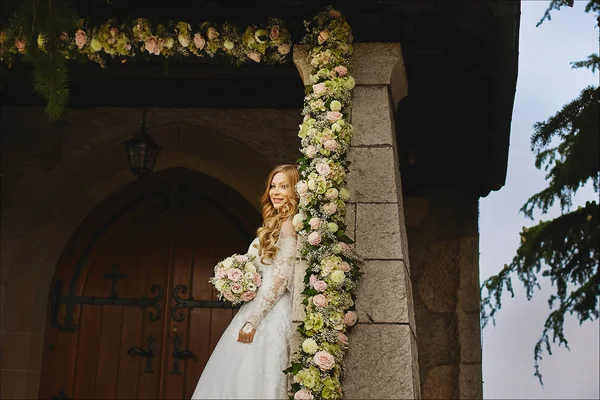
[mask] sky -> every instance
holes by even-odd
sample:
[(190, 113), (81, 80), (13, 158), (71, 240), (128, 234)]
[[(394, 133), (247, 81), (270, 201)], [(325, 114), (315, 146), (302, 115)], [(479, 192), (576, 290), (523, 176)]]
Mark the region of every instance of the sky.
[[(586, 1), (576, 1), (573, 8), (566, 8), (552, 12), (552, 20), (535, 27), (550, 1), (534, 0), (522, 0), (519, 46), (519, 73), (513, 115), (506, 185), (480, 200), (480, 278), (482, 282), (512, 260), (520, 239), (519, 234), (523, 226), (531, 226), (541, 219), (548, 220), (561, 214), (556, 206), (547, 215), (535, 214), (535, 221), (528, 220), (518, 211), (528, 198), (547, 186), (544, 172), (536, 169), (530, 145), (533, 124), (554, 115), (565, 104), (576, 98), (584, 87), (591, 84), (598, 85), (599, 71), (595, 75), (585, 69), (573, 70), (569, 63), (586, 58), (589, 54), (598, 52), (598, 32), (594, 13), (584, 13)], [(534, 376), (533, 351), (549, 312), (547, 302), (551, 289), (549, 282), (528, 303), (522, 284), (514, 277), (515, 298), (506, 293), (502, 300), (502, 308), (497, 315), (495, 328), (491, 323), (483, 331), (483, 361), (484, 399), (600, 399), (600, 336), (599, 321), (587, 322), (580, 326), (575, 316), (566, 315), (565, 332), (571, 351), (553, 346), (553, 356), (545, 355), (540, 364), (544, 380), (544, 388)], [(588, 184), (575, 195), (575, 206), (599, 197)]]

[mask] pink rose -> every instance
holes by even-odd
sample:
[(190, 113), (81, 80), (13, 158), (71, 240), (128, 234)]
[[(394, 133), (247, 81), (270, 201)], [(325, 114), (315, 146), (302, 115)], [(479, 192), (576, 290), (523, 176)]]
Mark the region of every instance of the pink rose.
[(330, 9), (328, 13), (330, 17), (335, 18), (339, 18), (341, 16), (341, 12), (334, 9)]
[(327, 89), (324, 83), (313, 84), (313, 90), (314, 94), (318, 96), (324, 93)]
[(247, 261), (248, 260), (247, 256), (241, 255), (236, 255), (235, 258), (238, 262), (243, 263)]
[(222, 293), (226, 299), (231, 302), (235, 302), (236, 299), (234, 295), (230, 292), (229, 292)]
[(211, 41), (217, 39), (219, 36), (219, 34), (214, 27), (209, 27), (207, 31), (207, 36), (210, 42)]
[(159, 55), (160, 54), (158, 41), (154, 38), (149, 38), (149, 39), (145, 41), (145, 49), (151, 54)]
[(324, 295), (320, 294), (316, 295), (315, 295), (312, 300), (314, 305), (318, 307), (324, 308), (325, 307), (328, 305), (328, 300)]
[(262, 280), (260, 275), (258, 274), (254, 274), (252, 279), (254, 284), (258, 287), (260, 287), (262, 284)]
[(339, 242), (338, 244), (341, 252), (348, 252), (350, 248), (349, 248), (348, 244), (347, 244), (343, 242)]
[(231, 285), (231, 290), (232, 292), (237, 294), (242, 293), (243, 289), (242, 285), (240, 283), (236, 282)]
[(314, 361), (317, 366), (318, 367), (322, 370), (329, 370), (333, 368), (335, 364), (335, 360), (333, 356), (328, 352), (323, 350), (318, 352), (314, 355)]
[(316, 156), (317, 150), (315, 146), (311, 145), (310, 145), (306, 147), (305, 151), (305, 155), (310, 158), (314, 158)]
[(329, 32), (326, 30), (324, 30), (320, 32), (318, 36), (318, 44), (321, 44), (326, 41), (329, 37)]
[(255, 293), (250, 291), (246, 291), (241, 294), (241, 300), (247, 302), (255, 298)]
[(241, 280), (243, 276), (243, 272), (240, 269), (234, 268), (227, 270), (227, 276), (231, 281), (236, 282), (240, 281)]
[(357, 316), (356, 312), (352, 311), (349, 311), (345, 314), (344, 319), (344, 324), (349, 327), (350, 327), (356, 324), (357, 320)]
[(338, 111), (328, 111), (327, 114), (327, 119), (332, 122), (336, 121), (343, 117), (343, 114)]
[(342, 77), (345, 76), (348, 72), (348, 71), (346, 67), (342, 65), (339, 65), (334, 68), (334, 70), (337, 72), (338, 76)]
[(316, 280), (312, 285), (316, 291), (317, 290), (319, 292), (324, 292), (328, 286), (326, 282), (322, 280)]
[(319, 229), (321, 222), (320, 218), (314, 217), (309, 220), (309, 224), (312, 230), (316, 230)]
[(296, 186), (296, 189), (298, 193), (300, 196), (304, 196), (306, 193), (308, 189), (308, 185), (303, 181), (299, 181)]
[(330, 202), (323, 205), (323, 211), (329, 215), (332, 215), (336, 213), (337, 209), (337, 207), (335, 203)]
[(319, 233), (319, 232), (314, 231), (316, 232), (312, 232), (308, 237), (308, 240), (311, 245), (315, 246), (321, 243), (321, 237)]
[(285, 44), (279, 44), (277, 47), (278, 52), (283, 55), (285, 55), (289, 53), (291, 49), (289, 45), (284, 43)]
[(345, 262), (340, 263), (339, 268), (338, 266), (339, 270), (340, 270), (344, 272), (349, 272), (350, 270), (350, 266), (347, 262), (343, 261)]
[(315, 286), (313, 285), (317, 282), (318, 278), (313, 274), (312, 273), (309, 279), (309, 282), (310, 286)]
[(348, 338), (344, 333), (340, 332), (338, 332), (338, 336), (337, 340), (338, 344), (348, 345)]
[(313, 398), (314, 398), (312, 394), (308, 389), (304, 388), (295, 393), (294, 396), (294, 400), (313, 400)]
[(200, 33), (196, 33), (194, 36), (194, 43), (195, 45), (198, 50), (202, 50), (204, 47), (206, 42), (202, 35)]
[(222, 269), (218, 269), (216, 273), (216, 278), (219, 279), (225, 278), (227, 275), (226, 271)]
[(20, 52), (24, 52), (25, 46), (25, 41), (24, 41), (20, 39), (15, 39), (15, 45), (18, 51)]
[(274, 25), (271, 29), (270, 33), (269, 37), (270, 35), (271, 40), (275, 40), (279, 37), (279, 33), (280, 29), (279, 25)]
[(338, 147), (338, 144), (336, 140), (330, 139), (331, 140), (326, 140), (324, 143), (324, 148), (327, 150), (332, 151), (336, 151)]
[(84, 48), (83, 47), (87, 42), (87, 36), (85, 32), (82, 30), (80, 29), (76, 32), (75, 37), (75, 42), (78, 48), (80, 49)]
[(320, 175), (327, 177), (331, 174), (331, 169), (327, 163), (322, 162), (316, 165), (316, 170), (319, 174)]
[(260, 53), (252, 51), (247, 53), (248, 58), (249, 58), (258, 63), (260, 63), (261, 59)]

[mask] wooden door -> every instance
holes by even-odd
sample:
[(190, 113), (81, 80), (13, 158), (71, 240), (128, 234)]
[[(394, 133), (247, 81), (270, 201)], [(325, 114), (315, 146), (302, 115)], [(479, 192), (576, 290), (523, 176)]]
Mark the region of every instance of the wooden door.
[(90, 216), (76, 233), (63, 253), (55, 274), (47, 322), (40, 386), (40, 398), (102, 399), (127, 399), (190, 398), (199, 377), (214, 347), (237, 310), (222, 307), (208, 281), (216, 262), (233, 253), (246, 252), (256, 226), (257, 213), (234, 192), (205, 177), (192, 183), (170, 182), (167, 186), (163, 178), (161, 190), (140, 189), (141, 183), (121, 196), (132, 201), (113, 199)]

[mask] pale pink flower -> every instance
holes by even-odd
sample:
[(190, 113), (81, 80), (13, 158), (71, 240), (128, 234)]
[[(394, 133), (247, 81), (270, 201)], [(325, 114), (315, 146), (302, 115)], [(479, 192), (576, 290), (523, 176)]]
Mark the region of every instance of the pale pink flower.
[(310, 158), (314, 158), (316, 156), (317, 150), (315, 146), (311, 145), (310, 145), (306, 147), (305, 152), (306, 156)]
[(207, 31), (207, 36), (210, 42), (211, 41), (217, 39), (219, 36), (219, 34), (214, 27), (209, 27)]
[(331, 188), (326, 191), (325, 196), (327, 199), (331, 201), (337, 199), (338, 195), (338, 190), (334, 188)]
[(280, 54), (285, 55), (289, 53), (291, 49), (289, 45), (284, 43), (285, 44), (281, 44), (277, 45), (277, 49)]
[(273, 25), (270, 32), (270, 36), (269, 34), (271, 40), (275, 40), (279, 37), (279, 33), (280, 29), (279, 25)]
[(230, 292), (224, 292), (223, 294), (226, 299), (231, 302), (234, 302), (236, 299), (234, 295)]
[(202, 35), (200, 33), (196, 33), (194, 36), (194, 43), (195, 45), (198, 50), (202, 50), (204, 47), (206, 42)]
[(324, 83), (313, 84), (313, 90), (314, 94), (318, 96), (324, 93), (327, 89)]
[(225, 278), (227, 275), (226, 271), (222, 269), (218, 269), (216, 273), (216, 278), (219, 279)]
[(261, 59), (261, 55), (257, 52), (252, 51), (247, 53), (248, 58), (249, 58), (258, 63), (260, 63)]
[(111, 27), (109, 31), (111, 35), (112, 36), (114, 37), (118, 34), (119, 30), (115, 27)]
[(330, 9), (328, 13), (330, 17), (335, 18), (339, 18), (341, 16), (341, 12), (332, 8), (333, 9)]
[(322, 370), (329, 370), (333, 368), (335, 364), (335, 358), (328, 352), (323, 350), (318, 352), (314, 355), (314, 361), (317, 367), (321, 369)]
[(303, 122), (305, 122), (312, 117), (311, 116), (310, 114), (306, 114), (303, 118)]
[(329, 215), (332, 215), (336, 213), (337, 209), (337, 207), (335, 203), (330, 202), (323, 205), (323, 211)]
[(260, 275), (258, 274), (254, 274), (252, 279), (254, 284), (258, 287), (260, 287), (262, 284), (262, 280)]
[(158, 41), (154, 38), (149, 38), (149, 39), (145, 41), (145, 49), (151, 54), (159, 55), (160, 53)]
[(321, 44), (326, 41), (329, 37), (329, 32), (326, 30), (324, 30), (320, 32), (318, 36), (318, 44)]
[(315, 246), (320, 244), (321, 242), (321, 237), (319, 233), (319, 232), (314, 231), (316, 232), (312, 232), (308, 237), (308, 240), (311, 245)]
[(249, 301), (255, 298), (256, 295), (255, 292), (247, 291), (245, 292), (243, 292), (240, 297), (241, 297), (242, 301), (248, 302)]
[(338, 142), (332, 139), (328, 139), (330, 140), (326, 140), (323, 145), (326, 150), (332, 151), (336, 151), (338, 147)]
[(349, 272), (350, 270), (350, 265), (346, 262), (344, 261), (338, 266), (339, 270), (340, 270), (344, 272)]
[(234, 293), (238, 294), (242, 293), (243, 289), (242, 285), (238, 282), (231, 284), (231, 291)]
[(324, 292), (328, 286), (326, 282), (322, 280), (316, 280), (313, 285), (312, 285), (316, 291), (320, 292)]
[(346, 67), (342, 65), (339, 65), (334, 68), (334, 69), (337, 73), (339, 77), (341, 77), (345, 76), (348, 72), (347, 67)]
[(303, 181), (299, 181), (296, 185), (296, 189), (299, 195), (299, 196), (303, 196), (307, 193), (308, 189), (308, 187), (307, 183)]
[(310, 286), (314, 286), (314, 285), (318, 280), (318, 278), (313, 274), (312, 273), (309, 279), (309, 282)]
[(345, 314), (344, 319), (344, 324), (349, 327), (350, 327), (356, 324), (357, 320), (357, 316), (356, 312), (352, 311), (349, 311)]
[(336, 121), (343, 117), (343, 114), (338, 111), (328, 111), (327, 114), (327, 119), (330, 121)]
[(323, 308), (327, 306), (328, 304), (328, 300), (324, 295), (320, 294), (313, 296), (313, 300), (312, 298), (313, 303), (315, 306)]
[(178, 40), (180, 44), (184, 47), (188, 47), (190, 42), (189, 37), (185, 35), (180, 35), (182, 34), (178, 35)]
[(238, 262), (243, 263), (247, 261), (248, 260), (247, 256), (243, 255), (236, 255), (235, 258)]
[(331, 169), (327, 163), (322, 162), (316, 165), (316, 170), (318, 174), (323, 176), (328, 177), (331, 173)]
[(312, 394), (308, 389), (304, 388), (295, 393), (294, 396), (294, 400), (313, 400), (314, 398)]
[(79, 29), (75, 34), (75, 42), (78, 48), (80, 49), (84, 48), (83, 47), (87, 42), (87, 36), (85, 32), (83, 30)]
[(227, 276), (231, 281), (236, 282), (240, 281), (241, 280), (243, 276), (243, 272), (239, 269), (235, 268), (232, 268), (227, 271)]
[(314, 217), (309, 220), (309, 224), (312, 230), (318, 230), (321, 224), (321, 220), (319, 218), (315, 217)]
[(17, 38), (16, 40), (15, 38), (15, 45), (18, 51), (20, 52), (24, 52), (25, 46), (25, 41)]
[(344, 333), (340, 332), (338, 332), (338, 336), (337, 341), (339, 344), (348, 345), (348, 338)]
[(341, 252), (348, 252), (349, 250), (350, 249), (348, 244), (343, 242), (339, 242), (338, 244)]

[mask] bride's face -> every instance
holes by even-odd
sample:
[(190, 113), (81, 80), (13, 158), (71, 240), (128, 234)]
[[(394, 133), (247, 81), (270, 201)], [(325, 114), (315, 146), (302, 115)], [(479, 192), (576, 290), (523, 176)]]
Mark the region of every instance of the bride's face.
[(270, 185), (269, 196), (274, 208), (277, 209), (281, 207), (284, 204), (289, 201), (289, 186), (288, 179), (286, 174), (282, 172), (278, 172), (273, 178)]

